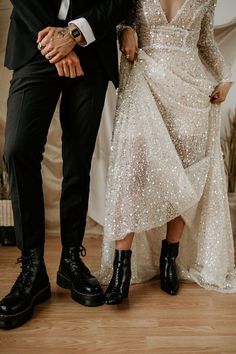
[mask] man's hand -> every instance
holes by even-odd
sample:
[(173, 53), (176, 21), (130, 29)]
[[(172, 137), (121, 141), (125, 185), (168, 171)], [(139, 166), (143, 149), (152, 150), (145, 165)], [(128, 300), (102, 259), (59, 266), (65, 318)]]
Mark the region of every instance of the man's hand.
[(37, 38), (38, 47), (41, 51), (41, 52), (50, 63), (55, 64), (63, 58), (70, 53), (76, 44), (75, 40), (70, 35), (68, 27), (63, 28), (59, 27), (47, 27), (38, 33), (38, 40)]
[(78, 57), (74, 51), (72, 51), (68, 54), (62, 59), (55, 64), (57, 71), (59, 76), (63, 77), (74, 78), (82, 76), (84, 76), (84, 73), (80, 64), (80, 61)]

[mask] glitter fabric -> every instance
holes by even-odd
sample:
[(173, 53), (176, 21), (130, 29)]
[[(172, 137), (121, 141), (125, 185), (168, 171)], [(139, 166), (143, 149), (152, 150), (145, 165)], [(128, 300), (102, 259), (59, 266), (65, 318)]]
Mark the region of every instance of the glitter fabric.
[(132, 275), (132, 282), (141, 282), (149, 279), (158, 274), (158, 268), (161, 239), (165, 238), (166, 223), (181, 214), (186, 224), (180, 244), (178, 264), (180, 278), (194, 281), (206, 288), (227, 292), (236, 292), (236, 277), (234, 265), (234, 250), (227, 198), (227, 194), (220, 141), (220, 107), (210, 105), (209, 96), (218, 82), (231, 80), (230, 73), (214, 40), (213, 31), (213, 19), (216, 1), (212, 0), (186, 0), (172, 20), (168, 21), (159, 0), (140, 0), (135, 11), (131, 13), (132, 23), (124, 23), (134, 27), (138, 36), (139, 58), (135, 65), (129, 64), (123, 56), (121, 63), (121, 81), (111, 149), (107, 189), (102, 263), (99, 278), (104, 283), (108, 283), (111, 276), (115, 240), (124, 238), (127, 233), (136, 232), (133, 244)]

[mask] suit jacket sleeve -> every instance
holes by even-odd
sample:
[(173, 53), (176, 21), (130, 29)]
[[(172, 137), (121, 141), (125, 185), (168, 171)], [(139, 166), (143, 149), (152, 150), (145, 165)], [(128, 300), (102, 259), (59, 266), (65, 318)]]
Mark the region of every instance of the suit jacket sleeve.
[(13, 11), (13, 18), (14, 16), (14, 11), (21, 20), (33, 34), (37, 37), (38, 32), (46, 27), (50, 25), (52, 26), (57, 24), (58, 20), (55, 15), (49, 11), (48, 6), (44, 5), (51, 0), (10, 0), (14, 8)]
[(94, 6), (89, 10), (80, 15), (79, 17), (83, 17), (87, 20), (91, 27), (95, 36), (96, 40), (103, 38), (108, 32), (122, 21), (127, 15), (131, 6), (132, 0), (103, 0), (103, 1)]

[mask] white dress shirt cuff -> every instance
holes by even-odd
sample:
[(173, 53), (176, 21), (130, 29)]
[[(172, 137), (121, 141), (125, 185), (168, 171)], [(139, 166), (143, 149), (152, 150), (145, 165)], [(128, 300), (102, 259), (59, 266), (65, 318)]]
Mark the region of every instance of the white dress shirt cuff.
[(86, 47), (87, 46), (96, 40), (92, 29), (88, 22), (85, 18), (82, 17), (80, 18), (69, 22), (69, 24), (75, 24), (79, 29), (83, 35), (85, 39), (85, 42), (80, 45)]

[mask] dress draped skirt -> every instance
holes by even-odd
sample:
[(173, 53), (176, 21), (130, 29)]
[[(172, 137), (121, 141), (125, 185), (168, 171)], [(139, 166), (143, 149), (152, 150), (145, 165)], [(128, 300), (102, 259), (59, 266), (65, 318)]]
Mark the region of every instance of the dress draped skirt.
[(180, 244), (180, 253), (177, 261), (180, 278), (193, 281), (206, 288), (226, 292), (236, 292), (236, 274), (234, 266), (234, 249), (227, 196), (226, 183), (220, 140), (220, 106), (209, 103), (209, 96), (216, 84), (199, 58), (197, 49), (182, 50), (173, 46), (169, 48), (141, 47), (138, 60), (133, 66), (122, 57), (121, 68), (121, 83), (112, 141), (107, 187), (103, 252), (101, 269), (98, 277), (104, 283), (108, 283), (111, 277), (115, 240), (123, 239), (130, 231), (136, 234), (133, 244), (132, 269), (132, 282), (137, 283), (150, 279), (158, 274), (161, 240), (165, 238), (167, 222), (179, 216), (184, 219), (185, 225)]

